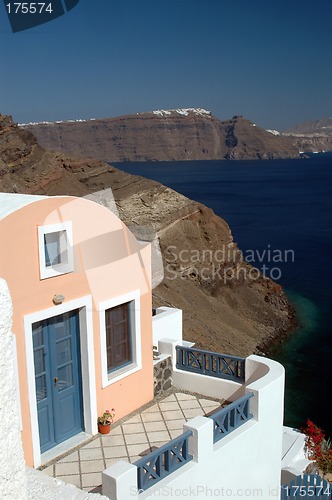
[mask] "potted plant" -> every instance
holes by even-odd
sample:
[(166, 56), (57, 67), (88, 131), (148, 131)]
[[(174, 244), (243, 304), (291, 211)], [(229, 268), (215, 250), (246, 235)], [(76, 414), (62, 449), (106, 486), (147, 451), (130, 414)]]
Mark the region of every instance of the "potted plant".
[(110, 431), (111, 425), (113, 421), (115, 414), (115, 409), (113, 408), (110, 410), (105, 410), (105, 411), (102, 416), (98, 416), (98, 427), (99, 433), (104, 434), (108, 434)]

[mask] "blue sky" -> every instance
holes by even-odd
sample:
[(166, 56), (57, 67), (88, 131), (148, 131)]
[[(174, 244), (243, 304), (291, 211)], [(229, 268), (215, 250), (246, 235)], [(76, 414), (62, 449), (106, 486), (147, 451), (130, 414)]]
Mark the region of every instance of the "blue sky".
[(196, 0), (80, 0), (79, 4), (67, 14), (51, 22), (29, 30), (12, 34), (3, 3), (0, 7), (0, 113), (12, 115), (16, 122), (98, 118), (162, 109), (201, 107), (208, 109), (220, 119), (227, 119), (236, 114), (242, 114), (260, 126), (282, 130), (304, 121), (332, 116), (332, 4), (331, 0), (231, 0), (208, 0), (204, 2)]

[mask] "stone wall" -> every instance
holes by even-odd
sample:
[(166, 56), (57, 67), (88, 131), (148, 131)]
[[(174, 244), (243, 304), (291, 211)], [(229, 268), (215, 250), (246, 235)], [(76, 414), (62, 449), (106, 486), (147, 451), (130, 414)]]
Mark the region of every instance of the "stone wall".
[(159, 362), (155, 362), (154, 367), (154, 396), (160, 395), (167, 390), (173, 385), (172, 376), (172, 361), (170, 356), (162, 358)]

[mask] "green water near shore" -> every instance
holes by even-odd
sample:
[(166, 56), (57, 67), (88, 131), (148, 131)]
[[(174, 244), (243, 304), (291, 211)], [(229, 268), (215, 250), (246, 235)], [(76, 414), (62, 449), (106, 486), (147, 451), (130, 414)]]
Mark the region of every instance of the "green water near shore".
[[(299, 322), (299, 327), (284, 342), (273, 347), (269, 353), (269, 356), (279, 362), (285, 367), (286, 373), (285, 412), (285, 424), (297, 428), (304, 426), (307, 417), (317, 421), (317, 416), (320, 404), (322, 403), (319, 384), (317, 376), (317, 372), (322, 371), (322, 376), (325, 377), (326, 366), (321, 367), (317, 349), (316, 341), (321, 342), (321, 332), (324, 327), (323, 315), (322, 312), (313, 301), (293, 291), (288, 290), (287, 295), (296, 312), (297, 318)], [(317, 400), (313, 397), (316, 392)], [(318, 332), (320, 338), (316, 340)], [(323, 414), (319, 416), (324, 420)]]

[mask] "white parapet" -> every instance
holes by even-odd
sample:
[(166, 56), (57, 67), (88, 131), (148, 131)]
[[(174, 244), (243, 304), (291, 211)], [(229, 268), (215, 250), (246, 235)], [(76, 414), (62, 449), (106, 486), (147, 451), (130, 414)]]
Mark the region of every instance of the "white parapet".
[(279, 363), (268, 358), (252, 355), (246, 358), (245, 369), (245, 381), (246, 393), (251, 392), (255, 394), (251, 405), (251, 409), (256, 419), (265, 422), (269, 425), (275, 424), (278, 429), (278, 437), (280, 449), (280, 458), (282, 454), (283, 415), (284, 413), (284, 397), (285, 371), (283, 366)]
[(130, 498), (134, 499), (138, 497), (137, 476), (137, 467), (134, 465), (124, 461), (120, 460), (102, 472), (102, 490), (104, 495), (113, 500), (124, 500)]
[(191, 431), (192, 435), (189, 439), (189, 452), (193, 457), (194, 462), (202, 462), (209, 459), (210, 456), (213, 452), (213, 420), (202, 416), (197, 416), (187, 422), (184, 426), (184, 432)]
[(152, 320), (153, 344), (157, 347), (159, 341), (164, 338), (170, 338), (180, 342), (182, 341), (182, 310), (174, 308), (166, 307), (160, 307), (156, 309), (156, 313)]

